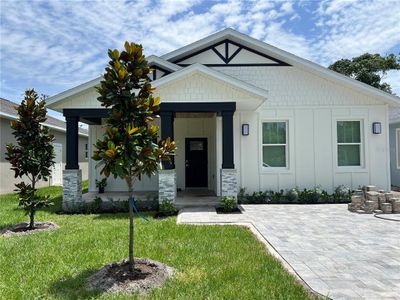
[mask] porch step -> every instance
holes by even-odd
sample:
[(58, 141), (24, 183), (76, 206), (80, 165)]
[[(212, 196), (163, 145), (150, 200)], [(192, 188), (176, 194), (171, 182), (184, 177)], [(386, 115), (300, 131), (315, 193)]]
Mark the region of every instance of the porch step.
[(176, 200), (176, 204), (175, 202), (177, 208), (180, 209), (187, 207), (212, 207), (216, 206), (219, 202), (218, 198), (216, 197), (212, 197), (212, 199), (209, 199), (209, 197), (183, 198), (179, 198), (179, 196)]

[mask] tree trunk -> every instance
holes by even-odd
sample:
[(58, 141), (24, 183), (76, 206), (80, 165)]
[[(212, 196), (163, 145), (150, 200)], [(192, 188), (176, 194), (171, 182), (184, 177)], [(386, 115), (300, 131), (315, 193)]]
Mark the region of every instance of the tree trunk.
[[(133, 212), (133, 208), (130, 201), (129, 202), (129, 270), (132, 274), (134, 271), (134, 225)], [(132, 177), (126, 177), (126, 181), (128, 185), (129, 199), (132, 197), (133, 189), (133, 182)]]
[(32, 207), (29, 214), (30, 220), (29, 226), (28, 228), (29, 230), (33, 230), (34, 228), (34, 223), (35, 209), (33, 208)]
[[(36, 207), (32, 206), (31, 205), (29, 214), (30, 220), (28, 229), (31, 230), (35, 229), (34, 228), (34, 222), (35, 212), (35, 208)], [(35, 189), (35, 181), (34, 178), (31, 182), (32, 188)]]

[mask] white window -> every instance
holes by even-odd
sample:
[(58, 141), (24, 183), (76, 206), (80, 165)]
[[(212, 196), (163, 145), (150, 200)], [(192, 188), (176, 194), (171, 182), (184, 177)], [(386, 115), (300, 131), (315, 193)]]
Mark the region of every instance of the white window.
[(263, 122), (262, 127), (262, 153), (263, 167), (272, 168), (287, 168), (288, 164), (288, 157), (287, 153), (288, 149), (287, 134), (287, 121), (275, 121), (273, 122)]
[(88, 144), (85, 144), (85, 159), (88, 159)]
[(396, 157), (397, 165), (397, 169), (400, 169), (400, 128), (396, 128)]
[(361, 121), (349, 120), (344, 121), (337, 121), (337, 162), (339, 167), (356, 166), (362, 166), (362, 155), (363, 151), (362, 142), (362, 136)]

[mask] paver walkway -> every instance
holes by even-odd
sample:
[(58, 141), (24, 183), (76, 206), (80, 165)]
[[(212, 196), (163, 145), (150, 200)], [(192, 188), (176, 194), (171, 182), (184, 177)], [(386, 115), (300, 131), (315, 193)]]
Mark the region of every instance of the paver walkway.
[(243, 213), (236, 215), (232, 214), (228, 215), (216, 214), (214, 208), (191, 208), (183, 209), (178, 217), (178, 223), (251, 223), (280, 255), (311, 288), (321, 294), (333, 299), (400, 299), (400, 222), (389, 221), (376, 218), (371, 215), (363, 215), (347, 212), (347, 205), (243, 205)]

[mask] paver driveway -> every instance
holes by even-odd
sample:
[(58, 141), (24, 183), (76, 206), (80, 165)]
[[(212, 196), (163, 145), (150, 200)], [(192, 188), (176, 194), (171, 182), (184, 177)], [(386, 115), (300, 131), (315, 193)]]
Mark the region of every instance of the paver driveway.
[(314, 290), (333, 299), (400, 299), (400, 222), (396, 222), (378, 219), (370, 215), (361, 215), (348, 212), (346, 205), (243, 205), (244, 212), (239, 215), (216, 215), (214, 208), (190, 208), (182, 210), (178, 219), (178, 223), (228, 223), (242, 222), (251, 223), (291, 266), (306, 283)]

